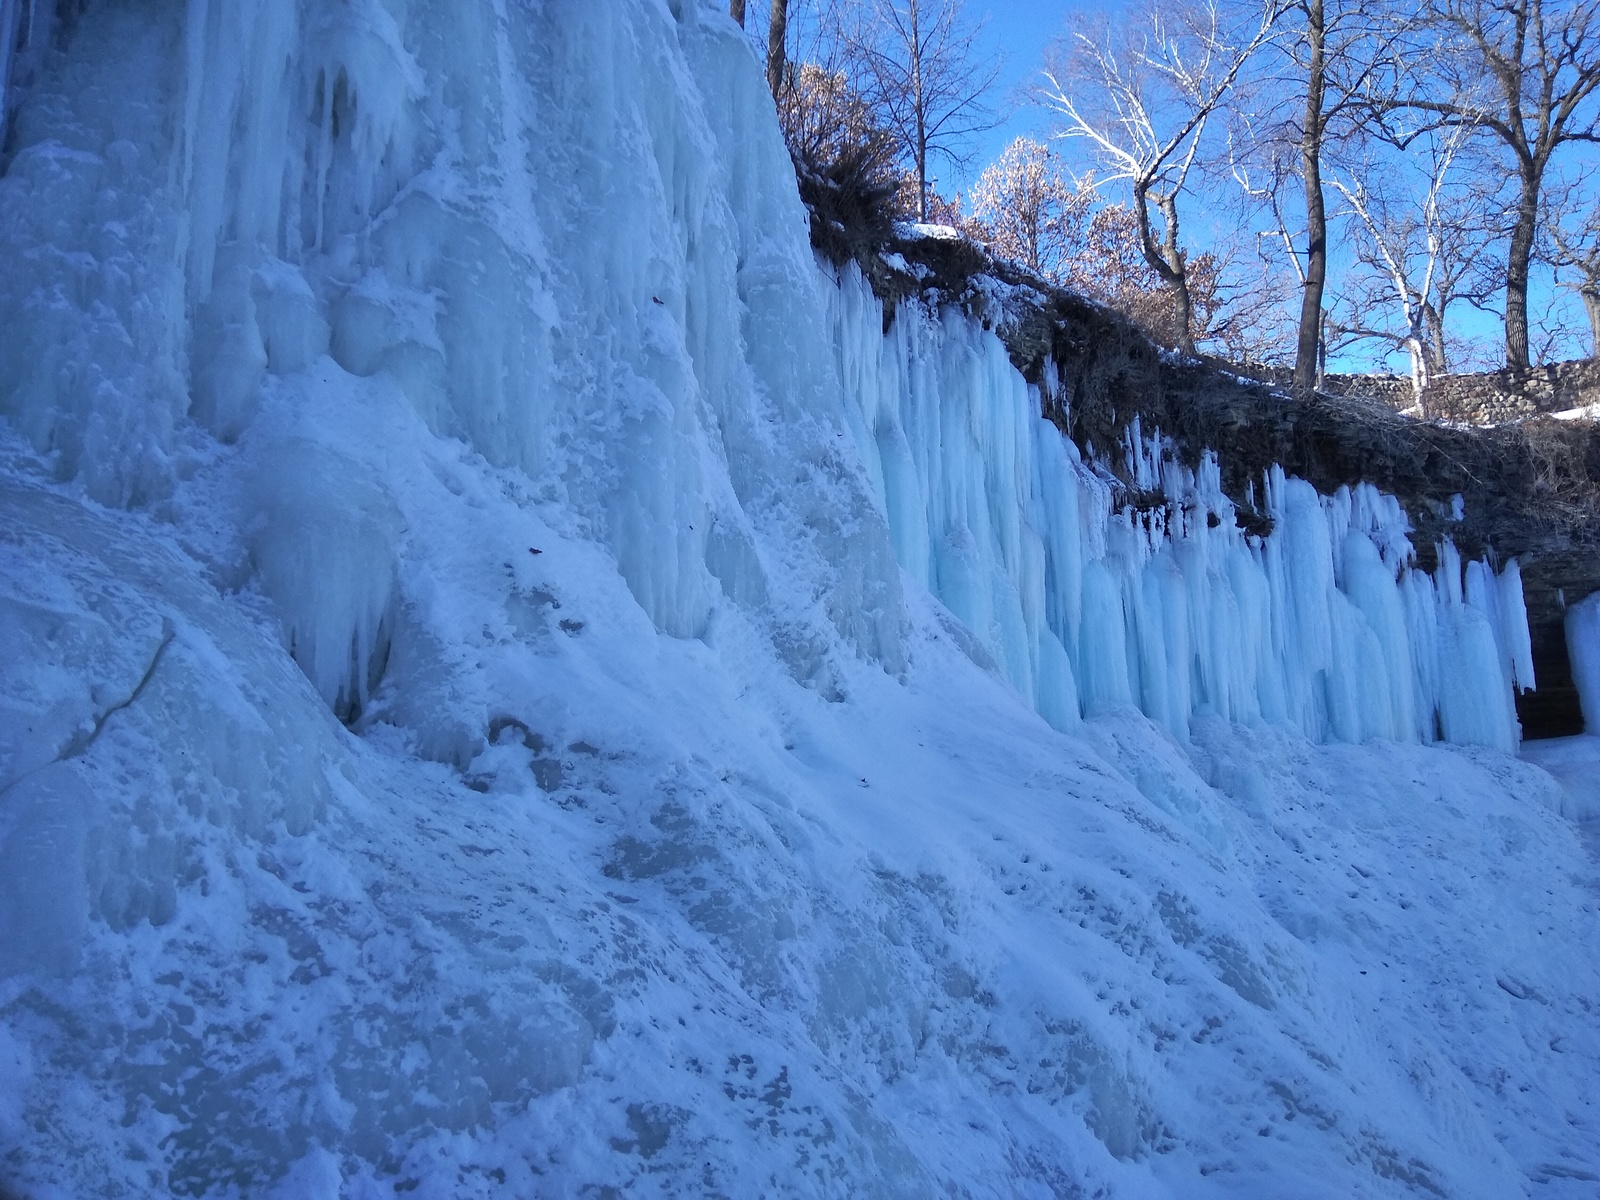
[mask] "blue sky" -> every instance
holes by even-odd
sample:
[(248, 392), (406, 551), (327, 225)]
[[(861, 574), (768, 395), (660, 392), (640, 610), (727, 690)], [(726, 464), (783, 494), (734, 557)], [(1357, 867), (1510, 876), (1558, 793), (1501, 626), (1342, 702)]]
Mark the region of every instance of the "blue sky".
[[(1002, 65), (994, 96), (1001, 104), (1037, 82), (1046, 47), (1062, 33), (1069, 15), (1075, 12), (1116, 9), (1120, 5), (1084, 0), (967, 0), (965, 12), (973, 21), (982, 21), (983, 50), (1000, 56)], [(1043, 137), (1049, 127), (1049, 115), (1036, 105), (1020, 104), (999, 127), (973, 138), (969, 165), (962, 170), (940, 159), (931, 166), (941, 192), (948, 194), (962, 190), (1020, 133)], [(790, 50), (804, 55), (808, 36), (817, 14), (830, 0), (790, 0), (790, 30), (798, 45)], [(750, 0), (748, 25), (757, 41), (764, 35), (766, 6), (764, 0)]]
[[(1037, 84), (1046, 48), (1063, 33), (1070, 16), (1079, 13), (1115, 10), (1122, 5), (1093, 0), (1018, 0), (1009, 3), (968, 0), (968, 13), (986, 18), (983, 36), (987, 48), (1002, 55), (1003, 65), (995, 93), (1020, 101), (1003, 124), (973, 139), (971, 159), (964, 169), (940, 160), (932, 167), (938, 189), (946, 194), (965, 190), (1014, 138), (1025, 133), (1043, 139), (1052, 127), (1051, 115), (1038, 105), (1025, 102), (1023, 92)], [(1496, 352), (1501, 335), (1499, 318), (1463, 308), (1451, 314), (1457, 335), (1482, 340), (1491, 354)], [(1404, 353), (1385, 355), (1369, 342), (1335, 357), (1332, 369), (1371, 369), (1378, 366), (1403, 372), (1409, 370)], [(1570, 296), (1556, 291), (1542, 278), (1536, 281), (1530, 297), (1530, 317), (1537, 319), (1541, 310), (1555, 304), (1577, 306)], [(1206, 240), (1206, 220), (1197, 218), (1192, 204), (1187, 225), (1191, 239)], [(1127, 200), (1123, 195), (1113, 195), (1110, 199)]]
[[(1099, 6), (1076, 0), (1014, 0), (1010, 3), (971, 4), (972, 13), (988, 15), (983, 34), (988, 47), (1002, 55), (1003, 65), (996, 91), (1003, 97), (1035, 85), (1047, 45), (1060, 35), (1070, 14)], [(943, 191), (962, 189), (1017, 136), (1023, 134), (1043, 135), (1049, 124), (1048, 114), (1035, 105), (1024, 104), (1002, 125), (976, 139), (976, 150), (969, 172), (954, 171), (941, 162), (941, 173), (947, 177)]]
[[(938, 158), (929, 164), (935, 187), (945, 196), (964, 191), (1016, 136), (1027, 134), (1044, 138), (1052, 126), (1051, 115), (1039, 105), (1027, 102), (1026, 92), (1038, 84), (1046, 47), (1064, 33), (1068, 20), (1076, 14), (1114, 12), (1126, 6), (1116, 0), (966, 0), (967, 16), (985, 21), (982, 38), (986, 50), (1001, 55), (1002, 65), (995, 91), (998, 100), (1015, 104), (1001, 125), (972, 139), (969, 161), (962, 167)], [(1186, 241), (1201, 249), (1224, 231), (1207, 227), (1214, 221), (1237, 220), (1214, 195), (1211, 204), (1196, 196), (1185, 214)], [(1475, 313), (1463, 307), (1451, 315), (1457, 336), (1480, 341), (1486, 354), (1496, 356), (1501, 335), (1499, 318), (1491, 314)], [(1552, 289), (1546, 272), (1539, 272), (1530, 296), (1530, 317), (1536, 320), (1554, 305), (1569, 310), (1578, 330), (1582, 330), (1581, 311), (1570, 294)], [(1329, 363), (1335, 370), (1368, 369), (1381, 364), (1391, 369), (1407, 370), (1404, 354), (1384, 355), (1376, 343), (1366, 343)], [(790, 0), (792, 18), (804, 22), (829, 0)], [(1335, 243), (1332, 285), (1337, 288), (1344, 261), (1341, 247)], [(1567, 354), (1584, 352), (1588, 340), (1581, 334), (1563, 348)], [(751, 0), (751, 11), (761, 11), (756, 28), (765, 21), (763, 0)], [(1110, 194), (1107, 198), (1127, 202), (1126, 195)]]

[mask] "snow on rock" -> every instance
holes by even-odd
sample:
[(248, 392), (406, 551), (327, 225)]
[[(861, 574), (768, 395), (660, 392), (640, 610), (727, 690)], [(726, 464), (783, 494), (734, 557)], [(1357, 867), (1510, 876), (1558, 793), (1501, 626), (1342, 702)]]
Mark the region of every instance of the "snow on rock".
[(960, 230), (948, 225), (936, 223), (899, 221), (895, 223), (896, 236), (911, 239), (927, 239), (960, 242), (964, 236)]
[(88, 1), (40, 42), (38, 6), (0, 0), (10, 129), (0, 195), (0, 1191), (29, 1196), (911, 1195), (1589, 1195), (1600, 1170), (1591, 1083), (1600, 1065), (1596, 866), (1572, 828), (1572, 789), (1517, 758), (1512, 688), (1532, 684), (1519, 574), (1442, 552), (1435, 576), (1416, 572), (1399, 507), (1364, 486), (1327, 498), (1278, 472), (1260, 484), (1272, 535), (1245, 538), (1209, 459), (1191, 472), (1136, 427), (1133, 494), (1059, 436), (993, 336), (961, 316), (902, 306), (890, 328), (862, 281), (818, 269), (758, 63), (730, 20), (695, 3)]

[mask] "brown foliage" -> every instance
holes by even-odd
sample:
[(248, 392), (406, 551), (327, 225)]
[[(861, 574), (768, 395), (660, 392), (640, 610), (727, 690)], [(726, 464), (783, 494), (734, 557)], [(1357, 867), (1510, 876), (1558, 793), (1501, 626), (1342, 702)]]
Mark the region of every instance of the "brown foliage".
[(1063, 282), (1065, 265), (1075, 246), (1083, 242), (1094, 197), (1092, 191), (1077, 187), (1066, 175), (1057, 156), (1043, 143), (1025, 136), (1016, 138), (980, 176), (969, 195), (972, 208), (969, 231), (997, 254), (1053, 282)]
[(860, 248), (879, 242), (890, 236), (901, 182), (895, 138), (877, 124), (870, 106), (857, 93), (842, 72), (832, 72), (812, 64), (790, 65), (777, 102), (780, 122), (795, 168), (801, 195), (812, 215), (812, 242), (838, 257), (847, 257)]

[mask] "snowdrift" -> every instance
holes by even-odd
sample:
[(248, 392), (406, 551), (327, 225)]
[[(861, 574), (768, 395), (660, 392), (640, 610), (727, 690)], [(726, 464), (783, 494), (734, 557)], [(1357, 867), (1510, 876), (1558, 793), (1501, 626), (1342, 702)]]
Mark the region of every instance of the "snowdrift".
[(1127, 431), (1137, 478), (1118, 481), (1060, 436), (992, 333), (962, 314), (903, 304), (890, 324), (858, 273), (818, 266), (758, 65), (731, 21), (698, 5), (97, 0), (65, 10), (0, 0), (8, 127), (0, 221), (0, 1187), (24, 1196), (909, 1195), (1589, 1195), (1600, 1168), (1590, 1084), (1600, 1063), (1596, 874), (1553, 777), (1518, 759), (1512, 688), (1533, 683), (1519, 572), (1442, 553), (1434, 576), (1415, 571), (1400, 507), (1367, 486), (1326, 497), (1278, 471), (1260, 482), (1272, 535), (1246, 538), (1210, 459), (1188, 472), (1153, 431)]

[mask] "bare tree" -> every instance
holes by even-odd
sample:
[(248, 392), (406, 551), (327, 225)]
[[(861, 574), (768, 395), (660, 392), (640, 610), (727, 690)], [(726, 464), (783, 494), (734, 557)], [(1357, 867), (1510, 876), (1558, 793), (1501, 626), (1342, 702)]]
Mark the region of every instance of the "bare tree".
[(1583, 239), (1568, 240), (1557, 235), (1557, 245), (1561, 254), (1557, 266), (1569, 268), (1574, 278), (1562, 280), (1560, 285), (1576, 292), (1582, 302), (1589, 325), (1591, 337), (1590, 357), (1600, 357), (1600, 236), (1592, 224), (1585, 230)]
[[(995, 252), (1031, 269), (1049, 282), (1101, 302), (1127, 315), (1159, 344), (1171, 347), (1178, 343), (1172, 293), (1144, 256), (1138, 222), (1130, 206), (1103, 202), (1092, 175), (1073, 181), (1045, 144), (1020, 136), (980, 177), (970, 193), (973, 217), (950, 221), (989, 245)], [(1196, 337), (1215, 337), (1231, 349), (1243, 349), (1241, 336), (1252, 317), (1249, 303), (1230, 303), (1222, 276), (1223, 262), (1207, 252), (1185, 260), (1192, 300), (1191, 326)]]
[(1307, 233), (1302, 299), (1295, 360), (1294, 389), (1298, 395), (1308, 394), (1321, 380), (1323, 360), (1320, 352), (1323, 321), (1323, 295), (1326, 284), (1328, 255), (1326, 209), (1321, 174), (1323, 148), (1330, 114), (1327, 107), (1327, 22), (1323, 0), (1306, 0), (1298, 7), (1305, 17), (1304, 42), (1305, 105), (1300, 131), (1301, 176), (1304, 186)]
[[(1061, 275), (1063, 286), (1098, 300), (1130, 317), (1157, 343), (1170, 348), (1179, 347), (1181, 324), (1171, 288), (1152, 268), (1145, 253), (1139, 221), (1132, 207), (1118, 203), (1102, 203), (1090, 217), (1082, 245), (1067, 257)], [(1225, 341), (1234, 331), (1229, 321), (1219, 331), (1215, 324), (1224, 301), (1221, 260), (1214, 254), (1204, 253), (1184, 258), (1191, 306), (1187, 315), (1189, 332), (1195, 341), (1221, 331)]]
[(1523, 370), (1530, 365), (1528, 290), (1541, 209), (1541, 192), (1554, 157), (1565, 145), (1600, 142), (1600, 107), (1595, 102), (1600, 83), (1600, 0), (1429, 0), (1403, 54), (1394, 59), (1393, 85), (1381, 106), (1383, 113), (1414, 112), (1438, 125), (1474, 125), (1496, 140), (1509, 155), (1516, 196), (1505, 260), (1505, 351), (1507, 366)]
[(1270, 261), (1286, 264), (1300, 293), (1294, 360), (1294, 388), (1302, 396), (1320, 387), (1327, 356), (1328, 299), (1331, 242), (1324, 177), (1331, 162), (1363, 124), (1373, 70), (1385, 60), (1397, 13), (1369, 0), (1288, 0), (1272, 44), (1276, 49), (1248, 81), (1249, 103), (1232, 105), (1229, 156), (1230, 166), (1246, 197), (1269, 221), (1257, 240)]
[[(1275, 0), (1268, 0), (1238, 34), (1225, 25), (1217, 0), (1207, 0), (1191, 8), (1162, 3), (1147, 10), (1142, 20), (1114, 31), (1107, 25), (1095, 36), (1076, 32), (1045, 74), (1048, 84), (1041, 100), (1064, 118), (1059, 137), (1083, 140), (1106, 172), (1100, 183), (1129, 182), (1142, 252), (1149, 267), (1171, 292), (1177, 345), (1184, 353), (1194, 355), (1194, 303), (1179, 222), (1179, 203), (1209, 126), (1248, 61), (1267, 42), (1279, 11)], [(1159, 235), (1151, 208), (1159, 215)]]
[(745, 25), (746, 5), (746, 0), (729, 0), (729, 14), (742, 29)]
[[(1230, 172), (1245, 197), (1247, 206), (1264, 212), (1268, 220), (1267, 227), (1254, 230), (1253, 236), (1259, 256), (1265, 261), (1280, 259), (1289, 265), (1298, 286), (1303, 288), (1306, 280), (1305, 263), (1297, 245), (1297, 230), (1286, 208), (1285, 200), (1299, 174), (1290, 159), (1290, 149), (1281, 139), (1257, 134), (1248, 114), (1243, 114), (1240, 129), (1229, 137), (1228, 158)], [(1242, 142), (1249, 147), (1248, 155), (1239, 153), (1237, 145)]]
[(890, 196), (897, 186), (897, 150), (892, 134), (877, 123), (875, 110), (855, 90), (845, 73), (812, 63), (789, 64), (778, 104), (779, 122), (797, 169), (832, 175), (844, 172)]
[(1574, 179), (1564, 180), (1546, 189), (1543, 200), (1541, 255), (1555, 271), (1557, 285), (1577, 295), (1582, 304), (1589, 328), (1591, 356), (1600, 357), (1600, 209), (1596, 208), (1593, 195), (1593, 172), (1585, 171)]
[[(1437, 276), (1445, 256), (1446, 223), (1453, 215), (1448, 195), (1452, 171), (1472, 127), (1463, 125), (1448, 127), (1426, 141), (1422, 175), (1426, 182), (1423, 196), (1413, 203), (1395, 184), (1399, 164), (1389, 164), (1386, 170), (1370, 157), (1361, 170), (1332, 176), (1330, 181), (1346, 201), (1345, 214), (1358, 229), (1355, 245), (1357, 262), (1386, 285), (1382, 290), (1398, 319), (1398, 328), (1374, 329), (1361, 325), (1345, 327), (1348, 332), (1385, 338), (1409, 353), (1414, 394), (1419, 403), (1432, 373), (1444, 367), (1442, 306), (1434, 305)], [(1374, 189), (1370, 180), (1383, 178), (1385, 186)], [(1371, 307), (1362, 304), (1357, 310), (1364, 319)]]
[[(1298, 358), (1298, 335), (1304, 311), (1310, 236), (1295, 199), (1302, 194), (1298, 136), (1288, 136), (1282, 125), (1259, 132), (1258, 119), (1261, 115), (1237, 106), (1231, 114), (1236, 127), (1229, 134), (1228, 169), (1240, 189), (1240, 241), (1251, 243), (1247, 255), (1253, 256), (1255, 288), (1262, 294), (1252, 305), (1248, 345), (1255, 359), (1281, 361), (1286, 347), (1291, 368)], [(1326, 320), (1319, 322), (1312, 386), (1320, 389), (1327, 353)], [(1327, 317), (1319, 296), (1319, 317)], [(1293, 318), (1288, 317), (1292, 299)]]
[(964, 141), (999, 122), (986, 100), (999, 72), (999, 60), (984, 54), (978, 41), (982, 26), (965, 21), (961, 0), (853, 0), (837, 9), (838, 27), (849, 68), (859, 91), (879, 111), (881, 123), (894, 133), (916, 176), (918, 220), (928, 219), (929, 156), (940, 155), (960, 163)]
[(1503, 288), (1504, 266), (1500, 251), (1504, 244), (1505, 213), (1504, 194), (1493, 174), (1481, 170), (1474, 156), (1457, 175), (1457, 183), (1444, 198), (1438, 226), (1438, 255), (1434, 271), (1432, 295), (1424, 303), (1424, 316), (1431, 330), (1430, 345), (1435, 356), (1431, 373), (1437, 375), (1452, 370), (1471, 369), (1462, 355), (1470, 350), (1469, 357), (1482, 358), (1482, 352), (1453, 334), (1447, 337), (1450, 310), (1463, 304), (1503, 321), (1503, 313), (1495, 303)]

